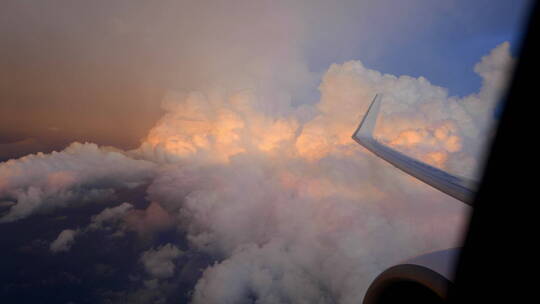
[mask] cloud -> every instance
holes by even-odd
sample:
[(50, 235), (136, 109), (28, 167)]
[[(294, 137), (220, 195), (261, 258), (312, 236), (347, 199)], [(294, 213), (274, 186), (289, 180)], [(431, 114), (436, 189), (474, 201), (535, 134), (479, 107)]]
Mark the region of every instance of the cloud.
[(175, 218), (162, 208), (160, 204), (156, 202), (152, 202), (144, 209), (135, 209), (132, 204), (125, 202), (117, 206), (105, 209), (97, 215), (92, 216), (91, 223), (83, 231), (98, 230), (114, 230), (112, 236), (117, 237), (123, 236), (126, 231), (134, 231), (140, 236), (144, 238), (150, 237), (155, 234), (175, 227)]
[(295, 260), (287, 257), (292, 254), (284, 244), (280, 245), (272, 241), (261, 248), (255, 245), (248, 245), (244, 247), (230, 259), (210, 267), (206, 270), (196, 287), (194, 294), (194, 303), (240, 303), (254, 294), (258, 302), (263, 303), (335, 303), (323, 282), (319, 281), (313, 273), (315, 269), (305, 268), (302, 264), (302, 256), (297, 256)]
[[(432, 84), (425, 78), (384, 74), (366, 67), (359, 60), (332, 65), (325, 74), (319, 87), (321, 95), (319, 103), (296, 106), (279, 101), (274, 109), (272, 97), (278, 96), (258, 87), (237, 91), (213, 90), (169, 94), (163, 105), (165, 113), (138, 149), (124, 152), (87, 144), (74, 144), (61, 152), (34, 155), (0, 164), (0, 193), (10, 211), (1, 219), (8, 221), (23, 218), (41, 210), (60, 207), (93, 191), (132, 187), (148, 181), (147, 200), (152, 203), (144, 210), (136, 210), (127, 203), (108, 209), (93, 217), (90, 227), (104, 227), (109, 221), (120, 230), (160, 231), (173, 227), (186, 234), (191, 251), (206, 253), (218, 261), (205, 270), (194, 291), (193, 303), (234, 303), (256, 299), (261, 303), (295, 302), (301, 299), (323, 303), (356, 303), (361, 299), (370, 281), (385, 268), (420, 253), (459, 245), (462, 227), (469, 209), (379, 160), (352, 141), (350, 137), (376, 93), (384, 93), (382, 111), (375, 135), (388, 144), (426, 162), (470, 176), (476, 174), (471, 170), (478, 161), (478, 142), (485, 141), (495, 120), (491, 114), (505, 85), (504, 80), (512, 64), (507, 43), (496, 48), (475, 67), (484, 82), (478, 93), (460, 98), (449, 96), (446, 89)], [(177, 273), (174, 262), (182, 253), (175, 245), (167, 244), (142, 253), (140, 260), (150, 277), (146, 282), (146, 290), (155, 289), (158, 280), (172, 279)]]
[[(513, 63), (507, 42), (497, 47), (473, 68), (483, 81), (479, 92), (458, 99), (426, 78), (385, 74), (369, 66), (416, 66), (409, 61), (428, 55), (414, 70), (442, 62), (433, 55), (446, 48), (447, 20), (463, 14), (467, 20), (478, 17), (468, 5), (445, 4), (433, 5), (433, 1), (391, 1), (363, 1), (342, 1), (339, 6), (329, 1), (243, 1), (88, 2), (59, 8), (45, 3), (3, 6), (0, 33), (12, 47), (5, 48), (0, 78), (9, 80), (2, 90), (2, 131), (40, 139), (0, 145), (9, 156), (71, 138), (89, 138), (96, 141), (134, 147), (160, 113), (153, 101), (161, 98), (165, 89), (170, 89), (161, 107), (165, 113), (148, 133), (139, 149), (124, 151), (88, 143), (74, 143), (61, 152), (40, 153), (0, 163), (0, 223), (29, 219), (36, 214), (111, 198), (118, 189), (128, 189), (148, 183), (148, 208), (138, 209), (126, 202), (93, 216), (87, 228), (63, 230), (49, 248), (67, 252), (77, 237), (92, 230), (111, 230), (115, 237), (132, 230), (143, 236), (175, 228), (184, 233), (194, 254), (205, 252), (218, 262), (205, 270), (194, 291), (193, 303), (289, 302), (358, 303), (372, 278), (387, 266), (426, 251), (459, 245), (462, 227), (469, 210), (388, 165), (353, 142), (350, 137), (375, 93), (384, 93), (383, 107), (376, 135), (387, 144), (431, 164), (465, 176), (475, 176), (483, 143), (490, 137), (493, 113)], [(181, 250), (169, 244), (142, 253), (140, 260), (149, 277), (144, 288), (130, 295), (119, 291), (119, 302), (162, 302), (164, 285), (180, 273), (175, 264)], [(319, 87), (320, 100), (313, 90), (320, 81), (320, 64), (356, 58), (365, 59), (335, 64), (326, 69)], [(416, 37), (440, 37), (439, 41), (418, 44)], [(468, 27), (461, 42), (477, 38)], [(512, 18), (491, 18), (496, 27)], [(37, 37), (49, 37), (46, 48)], [(491, 37), (501, 37), (500, 32), (489, 32)]]
[(321, 100), (316, 106), (319, 113), (316, 117), (305, 125), (296, 143), (299, 153), (309, 158), (319, 158), (332, 153), (341, 153), (349, 146), (354, 145), (350, 137), (350, 130), (354, 129), (375, 94), (383, 93), (383, 104), (375, 136), (392, 146), (422, 160), (460, 175), (475, 176), (478, 163), (482, 161), (479, 153), (489, 140), (495, 120), (494, 109), (501, 100), (513, 63), (509, 50), (509, 43), (502, 43), (476, 65), (475, 70), (483, 80), (483, 85), (477, 93), (461, 98), (449, 96), (446, 89), (433, 85), (424, 77), (395, 76), (368, 69), (360, 61), (353, 61), (332, 65), (326, 73), (320, 86)]
[(62, 151), (48, 154), (38, 153), (0, 163), (0, 200), (14, 203), (10, 209), (0, 218), (0, 222), (10, 222), (25, 218), (37, 212), (53, 209), (70, 205), (82, 204), (110, 197), (116, 188), (133, 188), (150, 180), (153, 175), (154, 164), (148, 161), (131, 158), (126, 153), (116, 149), (98, 146), (90, 143), (83, 144), (74, 142)]
[[(122, 237), (126, 231), (136, 231), (140, 236), (147, 237), (155, 233), (171, 228), (174, 224), (173, 218), (157, 203), (153, 202), (145, 209), (134, 209), (133, 205), (127, 202), (125, 202), (117, 206), (106, 208), (99, 213), (91, 217), (90, 223), (85, 227), (81, 229), (77, 229), (75, 234), (69, 239), (69, 245), (61, 250), (68, 251), (73, 243), (75, 235), (80, 235), (91, 231), (102, 230), (108, 231), (113, 230), (112, 237)], [(52, 243), (59, 242), (60, 235), (57, 240)], [(61, 234), (67, 231), (74, 231), (66, 229)]]
[(450, 96), (445, 88), (435, 86), (423, 77), (395, 76), (368, 69), (359, 60), (332, 65), (324, 76), (320, 86), (321, 100), (313, 106), (304, 105), (302, 109), (291, 107), (284, 114), (274, 115), (256, 109), (257, 92), (245, 92), (229, 95), (194, 93), (183, 96), (169, 96), (164, 105), (169, 112), (159, 121), (137, 153), (165, 165), (148, 189), (148, 198), (159, 203), (171, 214), (177, 214), (193, 248), (221, 258), (220, 262), (206, 269), (195, 290), (193, 303), (233, 303), (255, 298), (262, 303), (293, 302), (305, 298), (317, 302), (355, 303), (360, 299), (374, 276), (386, 267), (420, 253), (459, 245), (461, 229), (467, 214), (467, 208), (403, 174), (361, 148), (350, 137), (376, 93), (384, 93), (382, 113), (375, 134), (380, 140), (419, 159), (463, 175), (475, 176), (474, 166), (481, 161), (476, 153), (489, 137), (490, 129), (495, 120), (492, 113), (506, 84), (503, 80), (513, 65), (506, 42), (496, 48), (476, 66), (485, 83), (479, 92), (462, 98)]
[[(370, 279), (385, 267), (411, 256), (426, 251), (455, 245), (460, 237), (460, 228), (466, 209), (447, 198), (438, 196), (389, 168), (383, 168), (373, 175), (368, 169), (377, 165), (377, 159), (365, 157), (346, 159), (327, 158), (318, 162), (288, 161), (282, 163), (254, 157), (239, 156), (226, 165), (216, 165), (212, 168), (174, 168), (151, 186), (153, 199), (159, 200), (159, 195), (163, 195), (164, 204), (177, 209), (191, 245), (197, 250), (219, 257), (221, 262), (207, 269), (197, 285), (194, 303), (240, 302), (251, 297), (272, 299), (279, 296), (286, 302), (308, 296), (307, 292), (314, 292), (312, 299), (340, 299), (358, 302)], [(254, 287), (254, 280), (261, 276), (272, 284), (264, 289), (264, 280)], [(190, 193), (182, 194), (184, 186)], [(299, 285), (303, 288), (287, 288)]]
[(74, 242), (75, 237), (79, 234), (80, 231), (78, 230), (64, 229), (58, 236), (50, 245), (50, 248), (51, 252), (56, 253), (64, 251), (69, 251)]
[(167, 112), (152, 130), (138, 152), (145, 157), (160, 162), (175, 162), (187, 159), (194, 160), (226, 162), (233, 156), (244, 153), (280, 154), (289, 157), (297, 156), (312, 160), (320, 159), (330, 154), (350, 152), (358, 147), (349, 137), (375, 94), (384, 93), (383, 109), (376, 135), (392, 146), (436, 166), (454, 171), (461, 175), (474, 176), (480, 152), (489, 138), (495, 119), (493, 113), (513, 64), (508, 43), (502, 43), (476, 65), (475, 70), (483, 79), (483, 85), (479, 92), (462, 98), (450, 97), (446, 89), (433, 85), (423, 77), (395, 76), (368, 69), (359, 60), (332, 65), (326, 73), (320, 86), (321, 100), (315, 106), (289, 107), (286, 115), (274, 116), (257, 110), (256, 104), (261, 97), (251, 90), (229, 95), (196, 92), (186, 95), (170, 94), (164, 102), (164, 108)]
[(204, 94), (199, 92), (194, 92), (185, 96), (172, 93), (164, 102), (163, 107), (167, 112), (150, 132), (139, 150), (142, 156), (160, 162), (175, 162), (184, 159), (198, 159), (211, 162), (225, 162), (232, 156), (242, 153), (262, 152), (271, 153), (278, 153), (284, 145), (293, 141), (299, 125), (298, 121), (293, 117), (270, 116), (257, 110), (255, 103), (258, 97), (252, 91), (244, 91), (230, 95), (215, 93)]
[(123, 218), (127, 212), (133, 209), (133, 205), (129, 203), (125, 202), (115, 207), (107, 208), (98, 214), (92, 217), (91, 222), (87, 228), (93, 230), (98, 229), (102, 229), (104, 224), (108, 224), (117, 222)]
[(142, 253), (140, 260), (148, 274), (155, 278), (161, 279), (165, 279), (171, 277), (174, 273), (175, 269), (174, 260), (179, 257), (182, 253), (177, 247), (171, 244), (167, 244), (154, 249), (150, 249)]
[(146, 209), (134, 209), (129, 211), (123, 218), (124, 229), (137, 232), (139, 235), (145, 237), (174, 227), (175, 221), (174, 216), (171, 216), (167, 211), (163, 209), (159, 203), (155, 202), (151, 202)]

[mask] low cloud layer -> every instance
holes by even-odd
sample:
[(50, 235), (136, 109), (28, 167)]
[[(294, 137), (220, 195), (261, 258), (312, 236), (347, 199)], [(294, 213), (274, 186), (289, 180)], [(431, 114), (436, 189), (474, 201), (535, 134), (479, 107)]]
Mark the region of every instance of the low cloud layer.
[(154, 278), (163, 279), (173, 276), (175, 271), (175, 267), (174, 260), (180, 256), (182, 252), (175, 246), (171, 244), (166, 244), (155, 249), (150, 249), (142, 253), (140, 260), (148, 274)]
[(75, 237), (79, 234), (79, 230), (64, 229), (58, 236), (50, 245), (50, 248), (51, 252), (55, 253), (65, 251), (69, 251), (74, 242)]
[(92, 230), (98, 229), (102, 229), (105, 225), (115, 223), (122, 219), (126, 213), (133, 209), (133, 205), (129, 203), (125, 202), (115, 207), (107, 208), (98, 214), (92, 217), (91, 224), (87, 227)]
[(85, 227), (74, 230), (68, 229), (62, 231), (56, 240), (51, 243), (50, 248), (52, 252), (63, 251), (69, 251), (71, 247), (75, 242), (75, 238), (90, 232), (98, 231), (103, 231), (107, 232), (109, 237), (116, 238), (124, 236), (126, 232), (135, 232), (140, 236), (144, 238), (151, 237), (155, 234), (174, 227), (175, 221), (173, 217), (167, 213), (157, 202), (151, 202), (146, 209), (136, 209), (131, 203), (125, 202), (117, 206), (106, 208), (96, 215), (91, 216), (90, 223)]
[[(488, 140), (495, 118), (493, 114), (512, 64), (508, 43), (502, 43), (476, 65), (475, 70), (484, 80), (480, 92), (461, 98), (449, 96), (446, 89), (431, 84), (427, 79), (384, 74), (366, 67), (359, 60), (332, 65), (321, 80), (319, 103), (296, 106), (284, 102), (271, 109), (273, 94), (251, 90), (231, 91), (216, 89), (186, 93), (171, 93), (162, 104), (166, 112), (138, 149), (125, 152), (88, 144), (74, 143), (61, 152), (32, 155), (0, 164), (0, 197), (4, 211), (3, 222), (25, 219), (38, 212), (93, 201), (96, 194), (108, 195), (118, 188), (128, 188), (147, 183), (148, 208), (140, 211), (127, 202), (107, 209), (91, 218), (88, 229), (100, 229), (112, 225), (115, 231), (159, 231), (173, 227), (187, 236), (191, 252), (204, 252), (218, 261), (204, 271), (193, 292), (192, 303), (243, 303), (255, 298), (260, 303), (358, 303), (371, 280), (383, 269), (406, 258), (425, 252), (459, 245), (462, 225), (468, 212), (466, 207), (413, 179), (375, 157), (352, 141), (351, 136), (376, 92), (384, 95), (381, 117), (374, 135), (387, 144), (434, 165), (467, 176), (475, 176), (482, 144)], [(183, 271), (182, 266), (173, 262), (182, 253), (173, 243), (143, 252), (140, 260), (151, 279), (146, 282), (146, 288), (154, 290)], [(64, 230), (50, 246), (53, 251), (68, 251), (76, 235), (76, 230)]]
[(359, 60), (331, 66), (320, 84), (321, 100), (316, 105), (292, 108), (283, 115), (270, 115), (256, 110), (257, 96), (247, 92), (226, 96), (194, 93), (182, 98), (171, 97), (164, 103), (168, 112), (151, 132), (139, 151), (147, 158), (163, 163), (171, 163), (148, 189), (149, 197), (160, 202), (169, 211), (178, 214), (194, 248), (222, 257), (222, 262), (207, 269), (195, 288), (193, 303), (238, 303), (253, 297), (264, 303), (314, 302), (323, 303), (356, 303), (362, 296), (369, 281), (384, 268), (421, 252), (458, 245), (462, 225), (467, 213), (464, 207), (402, 174), (368, 153), (349, 138), (376, 92), (384, 94), (382, 114), (375, 135), (388, 144), (426, 162), (465, 176), (475, 176), (482, 144), (488, 143), (495, 117), (493, 113), (512, 66), (508, 43), (502, 43), (474, 67), (484, 81), (478, 93), (462, 98), (450, 97), (446, 89), (432, 85), (427, 79), (383, 74), (365, 67)]
[(0, 200), (14, 203), (7, 212), (3, 212), (0, 222), (8, 222), (25, 218), (37, 212), (52, 210), (56, 208), (92, 202), (109, 197), (114, 194), (115, 189), (132, 188), (149, 181), (153, 174), (154, 164), (148, 161), (134, 159), (128, 156), (123, 152), (114, 148), (102, 147), (89, 143), (73, 143), (62, 151), (49, 154), (38, 153), (0, 163)]

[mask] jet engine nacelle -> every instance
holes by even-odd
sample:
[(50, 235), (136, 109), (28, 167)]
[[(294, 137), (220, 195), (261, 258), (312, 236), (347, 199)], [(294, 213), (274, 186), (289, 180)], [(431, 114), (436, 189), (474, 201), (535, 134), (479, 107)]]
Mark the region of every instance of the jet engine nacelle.
[(380, 274), (370, 285), (363, 300), (363, 304), (400, 303), (446, 303), (449, 290), (452, 288), (453, 272), (459, 249), (455, 248), (425, 254), (408, 260), (395, 266), (389, 268)]

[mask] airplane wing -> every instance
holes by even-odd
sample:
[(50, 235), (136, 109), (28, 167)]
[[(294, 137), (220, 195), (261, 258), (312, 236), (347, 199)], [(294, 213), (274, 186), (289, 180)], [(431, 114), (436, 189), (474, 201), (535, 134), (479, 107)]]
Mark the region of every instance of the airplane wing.
[(377, 141), (373, 136), (382, 97), (380, 94), (377, 94), (372, 102), (359, 126), (353, 134), (352, 138), (361, 145), (379, 157), (385, 160), (394, 166), (408, 174), (413, 176), (427, 184), (471, 206), (473, 201), (477, 186), (475, 181), (458, 176), (453, 175), (403, 154)]

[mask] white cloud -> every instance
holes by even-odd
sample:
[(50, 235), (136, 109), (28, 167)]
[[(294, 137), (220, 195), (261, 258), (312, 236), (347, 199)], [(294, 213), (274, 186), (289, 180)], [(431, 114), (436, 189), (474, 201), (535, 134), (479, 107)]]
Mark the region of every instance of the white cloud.
[(145, 237), (174, 227), (175, 221), (174, 217), (169, 214), (158, 202), (151, 202), (146, 209), (135, 209), (131, 210), (122, 218), (124, 229), (137, 232), (140, 236)]
[(133, 205), (129, 203), (126, 202), (114, 207), (104, 209), (103, 211), (96, 215), (92, 217), (90, 225), (87, 227), (90, 229), (98, 229), (103, 228), (103, 225), (109, 223), (114, 223), (122, 219), (126, 214), (128, 212), (133, 209)]
[(64, 229), (58, 236), (50, 245), (50, 248), (51, 252), (56, 253), (58, 252), (69, 251), (74, 242), (75, 237), (79, 234), (80, 231), (78, 230)]
[[(311, 302), (328, 303), (356, 303), (361, 299), (370, 281), (386, 267), (420, 253), (459, 245), (462, 225), (467, 218), (467, 208), (404, 174), (362, 149), (350, 137), (375, 94), (383, 93), (385, 97), (376, 136), (387, 143), (424, 161), (469, 176), (474, 175), (474, 163), (478, 161), (474, 145), (485, 141), (494, 118), (491, 114), (505, 85), (504, 81), (494, 82), (496, 70), (504, 77), (512, 63), (507, 44), (502, 44), (478, 65), (495, 63), (496, 67), (489, 68), (490, 76), (482, 72), (484, 86), (475, 94), (461, 98), (448, 96), (447, 90), (433, 85), (423, 78), (387, 75), (365, 68), (359, 60), (331, 66), (323, 78), (320, 102), (301, 119), (293, 107), (286, 115), (272, 116), (253, 107), (256, 91), (225, 96), (197, 93), (167, 101), (168, 112), (150, 133), (139, 153), (166, 165), (148, 189), (149, 198), (159, 203), (170, 213), (177, 214), (193, 247), (224, 259), (206, 270), (196, 287), (193, 303), (236, 303), (255, 297), (260, 303), (293, 302), (306, 298)], [(474, 108), (479, 110), (471, 111), (469, 103), (475, 103)]]
[[(280, 103), (279, 110), (266, 109), (260, 105), (273, 104), (269, 96), (254, 89), (231, 94), (212, 91), (169, 96), (163, 105), (167, 112), (151, 131), (139, 149), (125, 153), (87, 144), (74, 144), (63, 151), (47, 155), (39, 154), (0, 164), (0, 197), (10, 209), (2, 221), (11, 221), (26, 217), (42, 209), (59, 207), (77, 198), (117, 187), (130, 187), (152, 179), (147, 192), (151, 204), (145, 211), (132, 209), (127, 203), (104, 211), (93, 218), (91, 226), (100, 227), (108, 220), (118, 220), (124, 228), (139, 231), (168, 228), (175, 224), (186, 233), (193, 250), (207, 252), (219, 258), (219, 262), (205, 270), (195, 289), (193, 303), (235, 303), (257, 298), (260, 303), (295, 302), (302, 299), (322, 303), (356, 303), (361, 299), (370, 280), (384, 268), (419, 253), (458, 245), (461, 238), (461, 226), (468, 216), (466, 207), (409, 177), (370, 154), (352, 141), (350, 137), (374, 95), (384, 92), (382, 114), (375, 134), (388, 144), (438, 166), (471, 176), (479, 148), (473, 143), (486, 140), (493, 120), (491, 113), (505, 84), (503, 80), (512, 63), (507, 44), (502, 44), (480, 62), (475, 69), (485, 81), (478, 93), (463, 98), (449, 97), (446, 89), (432, 85), (427, 79), (382, 74), (355, 61), (331, 65), (320, 85), (321, 99), (318, 104), (295, 107)], [(168, 244), (142, 253), (140, 260), (151, 279), (147, 281), (147, 287), (155, 287), (155, 279), (167, 279), (175, 275), (175, 260), (182, 253), (175, 245)], [(76, 234), (72, 229), (54, 242), (59, 250), (68, 250)]]
[(162, 279), (171, 277), (174, 273), (175, 269), (174, 260), (179, 257), (182, 253), (177, 247), (171, 244), (167, 244), (154, 249), (150, 249), (142, 253), (140, 260), (143, 264), (148, 274), (155, 278)]
[(360, 61), (352, 61), (339, 65), (332, 65), (324, 76), (321, 86), (321, 100), (316, 106), (320, 114), (305, 125), (296, 143), (300, 153), (312, 158), (319, 158), (331, 153), (341, 153), (347, 146), (354, 145), (349, 137), (375, 94), (380, 93), (384, 95), (382, 109), (375, 135), (393, 146), (417, 158), (461, 175), (475, 176), (475, 162), (481, 161), (478, 154), (489, 140), (495, 120), (493, 112), (506, 86), (508, 75), (513, 65), (508, 42), (498, 46), (475, 67), (475, 71), (483, 78), (483, 84), (478, 93), (461, 98), (448, 96), (447, 89), (430, 84), (425, 78), (415, 78), (407, 76), (398, 77), (365, 68)]
[[(145, 237), (150, 236), (154, 233), (171, 228), (175, 224), (173, 219), (158, 203), (153, 202), (145, 209), (134, 209), (133, 205), (127, 202), (125, 202), (117, 206), (106, 208), (99, 213), (91, 217), (91, 221), (89, 225), (82, 229), (78, 229), (73, 233), (74, 230), (67, 229), (63, 231), (57, 239), (53, 242), (55, 248), (60, 248), (60, 251), (68, 251), (73, 244), (75, 236), (83, 234), (90, 231), (101, 230), (111, 230), (115, 231), (109, 236), (116, 237), (122, 237), (126, 231), (135, 231), (141, 236)], [(51, 250), (56, 251), (52, 249), (53, 245), (51, 245)]]
[(110, 197), (115, 188), (131, 188), (148, 181), (153, 175), (154, 164), (150, 162), (131, 158), (124, 152), (112, 148), (102, 147), (89, 143), (73, 143), (62, 151), (48, 154), (38, 153), (0, 163), (0, 199), (14, 203), (7, 213), (0, 218), (0, 222), (10, 222), (25, 218), (39, 211), (57, 208), (71, 204), (80, 204)]

